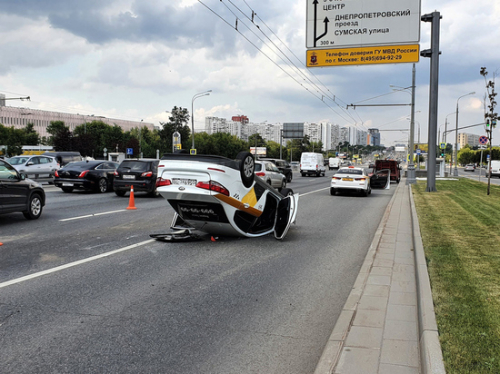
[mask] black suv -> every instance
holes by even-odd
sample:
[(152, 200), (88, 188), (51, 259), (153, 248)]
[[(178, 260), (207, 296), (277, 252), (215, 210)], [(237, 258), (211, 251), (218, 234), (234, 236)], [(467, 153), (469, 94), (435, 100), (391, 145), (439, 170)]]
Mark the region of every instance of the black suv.
[(259, 158), (259, 160), (268, 161), (273, 162), (277, 167), (283, 175), (285, 175), (287, 183), (291, 182), (293, 178), (293, 174), (291, 166), (286, 160), (269, 158)]
[(156, 189), (157, 175), (159, 160), (157, 159), (127, 159), (122, 161), (114, 173), (113, 188), (116, 195), (123, 196), (130, 191), (132, 185), (134, 189), (134, 193), (139, 191), (146, 192), (149, 196), (154, 197), (158, 196), (158, 193)]
[(19, 173), (16, 169), (4, 160), (0, 160), (0, 213), (22, 212), (26, 219), (36, 219), (40, 217), (45, 201), (45, 192), (40, 184), (30, 179), (26, 179), (24, 174)]

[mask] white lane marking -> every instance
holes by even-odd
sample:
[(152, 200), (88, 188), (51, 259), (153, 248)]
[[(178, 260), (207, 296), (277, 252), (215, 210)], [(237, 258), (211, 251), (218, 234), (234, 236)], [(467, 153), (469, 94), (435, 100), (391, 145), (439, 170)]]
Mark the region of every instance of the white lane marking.
[(115, 213), (122, 212), (126, 211), (126, 209), (123, 209), (119, 210), (106, 212), (98, 213), (87, 215), (70, 218), (58, 220), (61, 222), (74, 220), (86, 218), (103, 215), (111, 214)]
[(322, 191), (327, 190), (331, 187), (326, 187), (328, 188), (324, 188), (317, 190), (312, 191), (305, 193), (300, 193), (300, 196), (304, 196), (310, 194), (311, 194)]
[(16, 284), (50, 274), (93, 261), (107, 257), (122, 252), (142, 246), (157, 241), (154, 239), (150, 239), (145, 241), (121, 248), (115, 250), (91, 257), (73, 262), (50, 269), (35, 273), (15, 279), (1, 283), (0, 284), (0, 289)]

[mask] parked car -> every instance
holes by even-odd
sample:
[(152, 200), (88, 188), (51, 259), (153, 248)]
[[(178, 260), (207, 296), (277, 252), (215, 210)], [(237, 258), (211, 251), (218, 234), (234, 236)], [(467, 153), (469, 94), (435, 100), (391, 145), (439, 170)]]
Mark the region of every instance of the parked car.
[(114, 172), (118, 167), (119, 164), (114, 162), (101, 160), (99, 161), (82, 161), (69, 163), (64, 167), (55, 172), (54, 185), (62, 189), (62, 191), (69, 193), (75, 189), (79, 189), (103, 193), (113, 189)]
[(332, 176), (330, 188), (330, 194), (335, 195), (338, 191), (345, 190), (352, 190), (357, 191), (364, 196), (368, 196), (371, 192), (370, 178), (365, 169), (360, 167), (348, 166), (350, 167), (342, 167)]
[(19, 173), (14, 167), (4, 160), (0, 160), (0, 213), (22, 212), (25, 218), (30, 219), (36, 219), (40, 217), (45, 203), (45, 192), (40, 184), (32, 180), (26, 178), (24, 174)]
[(293, 174), (292, 165), (287, 161), (282, 159), (270, 158), (259, 158), (258, 161), (269, 161), (274, 163), (281, 173), (285, 176), (287, 183), (291, 182), (293, 179)]
[(60, 167), (55, 158), (42, 155), (23, 155), (19, 156), (15, 156), (8, 159), (8, 162), (18, 171), (28, 177), (32, 177), (36, 179), (40, 177), (52, 177), (54, 174)]
[(293, 178), (293, 173), (291, 165), (285, 160), (280, 159), (268, 158), (261, 158), (257, 161), (269, 161), (274, 163), (281, 173), (285, 176), (287, 183), (291, 182)]
[(305, 152), (301, 154), (300, 168), (300, 172), (303, 177), (307, 175), (325, 176), (326, 168), (324, 164), (324, 157), (321, 153)]
[(146, 192), (149, 196), (154, 197), (158, 196), (157, 187), (157, 176), (159, 159), (125, 159), (119, 164), (118, 168), (114, 171), (113, 189), (116, 195), (123, 197), (131, 188), (132, 185), (135, 192)]
[(61, 168), (62, 167), (71, 162), (83, 161), (83, 158), (79, 152), (66, 151), (62, 151), (60, 152), (46, 152), (42, 155), (47, 156), (54, 157), (59, 164)]
[(267, 161), (255, 161), (255, 174), (261, 178), (269, 185), (280, 190), (286, 187), (286, 178), (279, 170), (273, 162)]
[(464, 167), (464, 171), (470, 171), (474, 172), (475, 170), (475, 165), (473, 164), (468, 164)]
[(182, 154), (180, 153), (166, 154), (162, 157), (158, 170), (159, 179), (158, 191), (173, 208), (175, 212), (171, 228), (175, 230), (198, 230), (213, 235), (256, 237), (274, 233), (275, 239), (283, 239), (292, 223), (295, 222), (299, 195), (287, 188), (278, 191), (266, 183), (263, 179), (255, 177), (255, 163), (252, 155), (248, 152), (240, 152), (235, 160), (219, 156)]

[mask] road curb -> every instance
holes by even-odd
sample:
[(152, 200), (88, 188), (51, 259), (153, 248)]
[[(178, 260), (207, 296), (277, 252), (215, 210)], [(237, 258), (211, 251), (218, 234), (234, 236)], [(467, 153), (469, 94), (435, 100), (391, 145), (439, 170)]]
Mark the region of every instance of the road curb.
[(420, 349), (421, 371), (424, 374), (437, 374), (446, 373), (444, 365), (435, 315), (429, 277), (428, 272), (418, 219), (413, 197), (411, 186), (409, 193), (412, 227), (415, 262), (415, 272), (417, 291), (418, 319)]
[[(379, 225), (377, 229), (362, 266), (351, 291), (329, 338), (313, 374), (332, 374), (338, 362), (346, 339), (356, 312), (357, 306), (368, 278), (369, 273), (374, 261), (375, 254), (382, 236), (383, 231), (389, 217), (389, 215), (397, 195), (398, 194), (394, 193), (386, 209)], [(396, 188), (405, 186), (401, 183)]]

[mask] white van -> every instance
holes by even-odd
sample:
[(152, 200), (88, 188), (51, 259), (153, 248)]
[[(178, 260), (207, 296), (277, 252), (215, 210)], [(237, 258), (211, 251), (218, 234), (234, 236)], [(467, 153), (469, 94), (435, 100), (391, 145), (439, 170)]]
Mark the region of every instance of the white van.
[(341, 163), (341, 162), (340, 158), (336, 157), (337, 158), (329, 158), (329, 170), (334, 169), (338, 169), (340, 167)]
[(300, 168), (300, 172), (303, 177), (308, 175), (325, 176), (326, 168), (324, 164), (324, 159), (323, 154), (319, 153), (306, 152), (301, 154)]
[(500, 160), (491, 160), (491, 164), (490, 173), (491, 177), (493, 177), (495, 176), (500, 178)]

